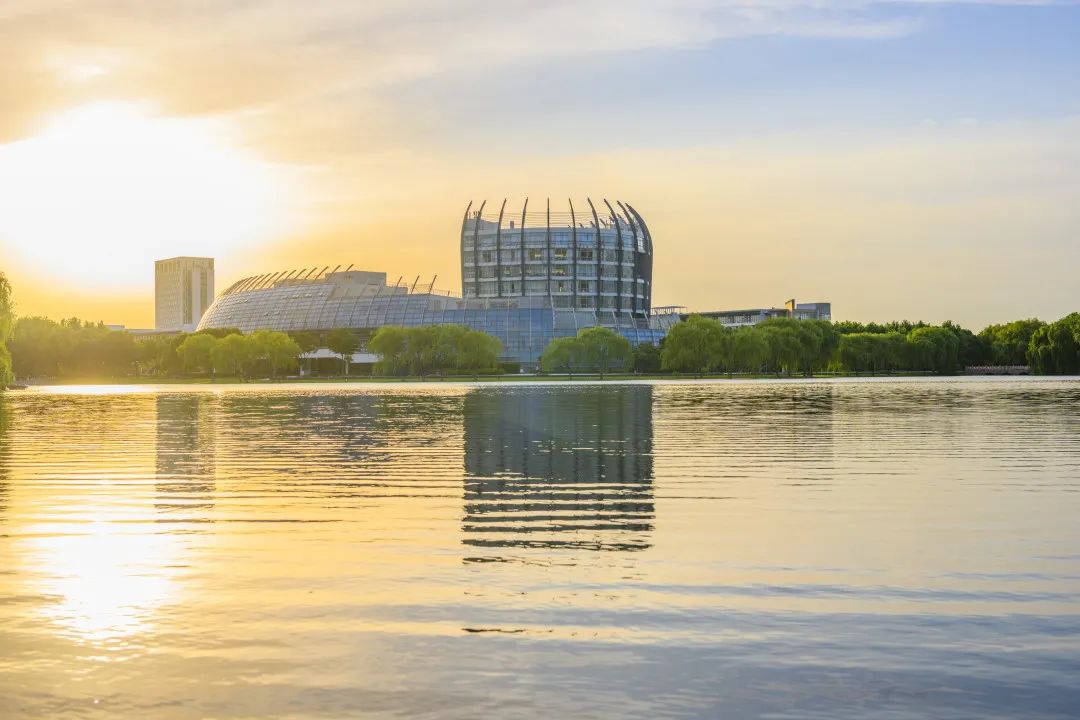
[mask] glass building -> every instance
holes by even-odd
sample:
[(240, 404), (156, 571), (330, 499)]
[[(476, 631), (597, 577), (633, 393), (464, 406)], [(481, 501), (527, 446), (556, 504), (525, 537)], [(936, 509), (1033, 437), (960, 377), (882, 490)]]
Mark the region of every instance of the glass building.
[(552, 210), (550, 199), (531, 211), (527, 197), (520, 210), (507, 210), (507, 200), (503, 200), (498, 210), (485, 212), (486, 200), (474, 212), (472, 202), (466, 210), (461, 233), (461, 265), (463, 297), (473, 298), (547, 297), (555, 309), (597, 309), (646, 317), (651, 308), (652, 238), (644, 221), (631, 205), (605, 200), (595, 204), (590, 198), (576, 206), (570, 199), (565, 209)]
[[(650, 313), (652, 241), (644, 222), (630, 206), (617, 203), (618, 211), (604, 200), (609, 212), (602, 220), (596, 206), (588, 202), (591, 220), (577, 222), (576, 210), (568, 213), (569, 221), (544, 206), (542, 227), (533, 227), (538, 219), (524, 207), (517, 215), (526, 228), (506, 220), (505, 203), (499, 219), (490, 222), (482, 210), (467, 210), (462, 229), (463, 297), (438, 291), (431, 284), (388, 284), (386, 273), (327, 267), (271, 273), (242, 279), (223, 291), (203, 317), (198, 329), (235, 328), (247, 333), (258, 329), (323, 332), (338, 328), (354, 329), (364, 341), (382, 325), (417, 326), (451, 323), (486, 332), (498, 338), (503, 345), (502, 359), (534, 367), (547, 344), (557, 337), (573, 336), (582, 328), (606, 326), (627, 337), (632, 344), (657, 344), (679, 315)], [(483, 279), (490, 273), (500, 278), (494, 285)]]

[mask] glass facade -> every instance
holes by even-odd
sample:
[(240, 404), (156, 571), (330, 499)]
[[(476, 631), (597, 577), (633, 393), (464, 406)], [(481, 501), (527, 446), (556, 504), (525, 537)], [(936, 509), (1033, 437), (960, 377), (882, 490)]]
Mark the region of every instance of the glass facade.
[(557, 337), (573, 336), (582, 328), (605, 326), (623, 334), (633, 344), (658, 343), (678, 315), (651, 313), (652, 239), (644, 220), (628, 203), (588, 200), (552, 211), (551, 201), (530, 205), (527, 199), (520, 210), (507, 211), (504, 199), (497, 213), (485, 212), (486, 201), (474, 212), (470, 203), (462, 222), (461, 243), (462, 298), (436, 292), (431, 286), (419, 289), (387, 284), (385, 273), (333, 269), (292, 271), (247, 278), (227, 289), (210, 307), (198, 328), (236, 328), (244, 332), (262, 329), (320, 332), (349, 327), (365, 337), (384, 325), (418, 326), (452, 323), (487, 332), (503, 342), (503, 360), (534, 366), (547, 344)]
[[(331, 273), (308, 279), (249, 278), (233, 285), (213, 303), (198, 328), (236, 328), (246, 333), (261, 329), (319, 332), (348, 327), (366, 337), (383, 325), (419, 326), (447, 323), (459, 324), (492, 334), (503, 344), (502, 359), (533, 366), (548, 343), (556, 337), (574, 336), (581, 327), (608, 326), (628, 338), (632, 344), (658, 343), (677, 316), (650, 316), (611, 309), (599, 311), (554, 305), (547, 297), (460, 298), (437, 292), (429, 288), (412, 291), (407, 287), (386, 285), (383, 273), (363, 273), (367, 279), (361, 282), (349, 276), (357, 273)], [(383, 282), (368, 282), (372, 275)]]
[(647, 225), (633, 207), (623, 202), (571, 202), (552, 210), (551, 201), (530, 205), (527, 198), (521, 208), (508, 210), (506, 199), (496, 208), (484, 201), (474, 211), (472, 202), (466, 210), (461, 229), (461, 273), (463, 298), (548, 297), (553, 308), (613, 310), (647, 318), (651, 309), (653, 243)]

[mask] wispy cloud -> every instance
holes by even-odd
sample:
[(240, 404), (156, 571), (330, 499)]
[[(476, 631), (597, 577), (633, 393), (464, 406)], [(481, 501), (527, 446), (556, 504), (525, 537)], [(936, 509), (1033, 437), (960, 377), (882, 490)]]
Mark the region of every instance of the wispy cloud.
[[(548, 1), (413, 0), (389, 3), (324, 0), (315, 3), (292, 0), (194, 0), (172, 3), (132, 3), (120, 0), (6, 0), (0, 7), (0, 102), (6, 110), (0, 122), (0, 139), (25, 132), (27, 123), (44, 111), (94, 93), (163, 95), (178, 113), (214, 113), (311, 99), (316, 96), (337, 98), (412, 79), (547, 59), (655, 49), (693, 48), (730, 38), (771, 35), (875, 39), (911, 34), (923, 23), (917, 6), (940, 0), (798, 2), (794, 0), (556, 0)], [(1035, 4), (1027, 0), (1009, 0), (1008, 4)]]

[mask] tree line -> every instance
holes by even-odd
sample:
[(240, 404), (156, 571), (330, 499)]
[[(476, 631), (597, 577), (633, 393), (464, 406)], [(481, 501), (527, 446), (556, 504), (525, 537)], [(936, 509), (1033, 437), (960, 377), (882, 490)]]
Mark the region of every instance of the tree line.
[(38, 317), (24, 317), (15, 322), (7, 347), (10, 351), (15, 376), (24, 378), (43, 377), (116, 377), (132, 375), (175, 376), (189, 374), (226, 375), (243, 379), (261, 373), (272, 377), (295, 370), (303, 347), (286, 333), (262, 331), (244, 335), (235, 330), (218, 330), (166, 336), (137, 336), (73, 318), (58, 322)]
[(1033, 372), (1045, 374), (1074, 374), (1080, 371), (1080, 313), (1074, 313), (1050, 325), (1033, 319), (988, 326), (978, 334), (949, 321), (937, 326), (921, 322), (859, 323), (850, 321), (836, 322), (774, 318), (752, 326), (731, 329), (712, 319), (694, 315), (672, 327), (661, 344), (660, 361), (663, 370), (688, 373), (761, 373), (795, 375), (824, 371), (881, 373), (922, 371), (946, 374), (977, 366), (1029, 366)]
[[(214, 329), (185, 334), (139, 336), (73, 318), (57, 321), (39, 317), (24, 317), (12, 322), (9, 287), (0, 280), (0, 342), (0, 387), (10, 383), (13, 378), (74, 378), (140, 376), (174, 377), (198, 375), (244, 378), (279, 377), (299, 370), (302, 355), (324, 346), (339, 357), (341, 372), (349, 374), (351, 357), (362, 347), (361, 337), (349, 329), (336, 329), (326, 333), (258, 331), (245, 335), (234, 329)], [(471, 374), (503, 371), (498, 360), (502, 345), (491, 335), (456, 325), (442, 325), (417, 328), (383, 327), (369, 340), (368, 349), (382, 357), (373, 370), (386, 375)]]
[[(583, 329), (575, 337), (555, 338), (545, 349), (539, 363), (543, 372), (636, 372), (805, 374), (823, 371), (882, 373), (916, 371), (950, 373), (974, 366), (1029, 366), (1033, 372), (1045, 374), (1080, 374), (1080, 312), (1051, 323), (1030, 319), (988, 326), (977, 334), (949, 321), (939, 325), (908, 321), (887, 323), (836, 322), (774, 318), (754, 326), (731, 329), (710, 318), (694, 315), (674, 325), (660, 344), (633, 346), (614, 330), (599, 327)], [(324, 333), (259, 331), (245, 335), (234, 329), (209, 330), (190, 334), (137, 336), (73, 318), (57, 322), (42, 317), (14, 317), (11, 286), (0, 272), (0, 389), (17, 377), (116, 377), (128, 375), (177, 376), (187, 374), (223, 375), (242, 378), (285, 375), (298, 369), (300, 355), (324, 346), (338, 355), (347, 374), (351, 356), (362, 346), (358, 334), (343, 328)], [(387, 375), (474, 374), (500, 371), (501, 344), (495, 337), (456, 324), (409, 328), (394, 326), (381, 327), (369, 340), (368, 349), (380, 357), (374, 372)]]

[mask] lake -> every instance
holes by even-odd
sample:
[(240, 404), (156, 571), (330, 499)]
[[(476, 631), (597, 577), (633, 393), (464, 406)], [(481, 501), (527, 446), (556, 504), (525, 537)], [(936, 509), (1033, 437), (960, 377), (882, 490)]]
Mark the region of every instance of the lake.
[(535, 718), (1074, 718), (1080, 716), (1080, 379), (956, 378), (700, 382), (54, 387), (0, 394), (0, 718), (340, 718), (358, 717)]

